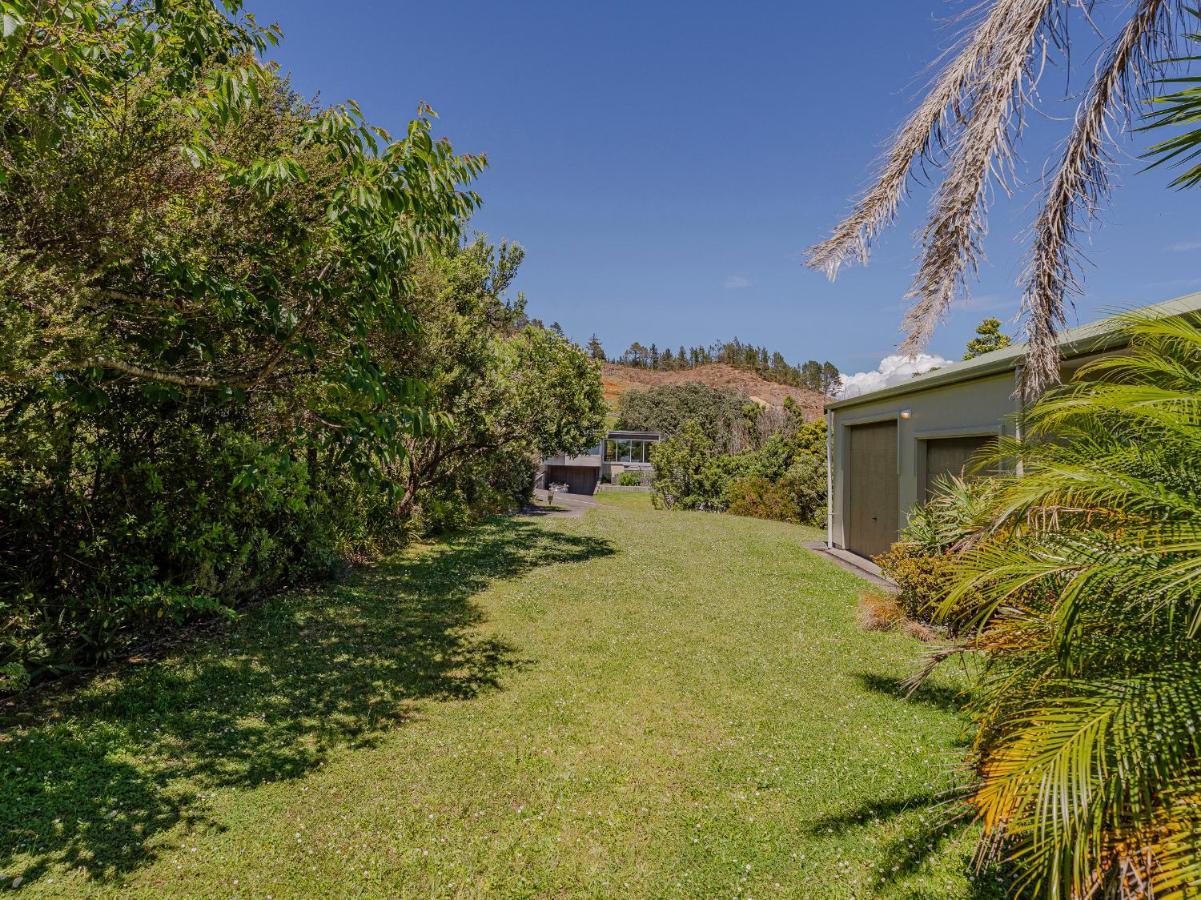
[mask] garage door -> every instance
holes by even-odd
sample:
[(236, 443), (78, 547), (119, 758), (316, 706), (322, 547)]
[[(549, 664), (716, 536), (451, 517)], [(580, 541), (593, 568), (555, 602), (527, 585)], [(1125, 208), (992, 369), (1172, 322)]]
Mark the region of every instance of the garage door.
[(847, 548), (861, 555), (872, 556), (885, 551), (896, 540), (899, 526), (897, 456), (897, 425), (895, 421), (848, 427), (848, 453), (849, 469), (847, 502), (849, 531)]
[(569, 492), (576, 494), (594, 494), (599, 475), (599, 467), (569, 466), (549, 466), (547, 470), (546, 483), (566, 483), (569, 487)]
[(972, 457), (986, 444), (995, 439), (989, 435), (926, 440), (925, 468), (926, 498), (929, 498), (939, 478), (946, 475), (955, 475), (961, 477), (967, 474)]

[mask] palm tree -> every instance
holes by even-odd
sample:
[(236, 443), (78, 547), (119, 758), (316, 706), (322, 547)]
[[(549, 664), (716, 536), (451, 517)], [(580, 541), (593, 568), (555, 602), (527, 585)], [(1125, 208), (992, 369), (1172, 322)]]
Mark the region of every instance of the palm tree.
[[(995, 177), (1007, 189), (1015, 147), (1021, 136), (1024, 112), (1033, 106), (1036, 77), (1050, 55), (1058, 50), (1069, 59), (1069, 14), (1074, 6), (1086, 14), (1096, 0), (989, 0), (984, 13), (890, 145), (877, 178), (827, 240), (809, 249), (807, 264), (834, 278), (843, 264), (867, 261), (871, 244), (894, 219), (915, 168), (926, 164), (946, 170), (922, 236), (919, 268), (909, 294), (913, 303), (903, 322), (905, 352), (918, 352), (978, 266), (986, 224), (989, 186)], [(1079, 288), (1079, 257), (1075, 240), (1101, 206), (1109, 191), (1109, 158), (1105, 144), (1112, 124), (1126, 126), (1133, 109), (1153, 91), (1156, 79), (1182, 31), (1183, 0), (1134, 0), (1124, 22), (1099, 59), (1079, 103), (1071, 131), (1052, 172), (1033, 230), (1033, 239), (1022, 289), (1028, 347), (1023, 390), (1032, 397), (1059, 378), (1058, 332), (1065, 323), (1065, 297)]]
[(1091, 364), (1073, 383), (1050, 392), (1028, 415), (1029, 438), (999, 447), (995, 460), (1021, 458), (1024, 475), (1007, 480), (997, 497), (991, 534), (963, 553), (957, 585), (944, 604), (943, 613), (974, 622), (973, 634), (957, 651), (982, 654), (986, 662), (970, 708), (977, 728), (971, 802), (984, 825), (980, 857), (1001, 855), (1016, 869), (1018, 895), (1058, 897), (1194, 897), (1201, 882), (1201, 463), (1201, 319), (1128, 320), (1132, 351)]

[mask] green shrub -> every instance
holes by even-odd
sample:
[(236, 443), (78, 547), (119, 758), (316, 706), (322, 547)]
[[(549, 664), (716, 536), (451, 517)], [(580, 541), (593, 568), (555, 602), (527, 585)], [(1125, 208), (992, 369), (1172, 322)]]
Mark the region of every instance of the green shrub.
[(940, 608), (949, 594), (954, 581), (956, 561), (954, 554), (947, 552), (928, 552), (911, 543), (897, 542), (885, 553), (875, 556), (874, 560), (899, 587), (897, 599), (905, 616), (914, 621), (932, 623), (939, 619)]
[(641, 486), (643, 482), (643, 475), (639, 472), (627, 471), (621, 473), (618, 479), (619, 486)]
[(680, 433), (688, 423), (696, 423), (722, 453), (728, 450), (736, 427), (743, 419), (746, 400), (743, 396), (731, 390), (714, 388), (699, 383), (690, 382), (677, 385), (667, 385), (644, 390), (627, 391), (619, 398), (617, 429), (659, 431), (666, 440)]
[(898, 599), (906, 616), (913, 621), (946, 625), (953, 634), (965, 625), (968, 615), (968, 604), (952, 609), (944, 608), (956, 580), (959, 555), (969, 544), (977, 541), (988, 526), (990, 514), (1003, 483), (1001, 478), (964, 479), (950, 476), (936, 483), (931, 499), (911, 512), (900, 540), (884, 553), (874, 557), (875, 562), (899, 587)]
[(798, 521), (800, 513), (794, 495), (781, 484), (757, 475), (752, 475), (740, 478), (731, 483), (726, 493), (728, 505), (727, 511), (732, 514), (759, 518), (793, 522)]
[(798, 520), (802, 523), (823, 528), (826, 524), (827, 506), (827, 469), (824, 455), (818, 456), (808, 453), (802, 453), (797, 455), (780, 481), (781, 488), (791, 496), (796, 507)]
[(951, 474), (936, 481), (928, 501), (911, 512), (903, 533), (903, 539), (930, 552), (939, 552), (963, 545), (990, 526), (995, 501), (1005, 484), (1005, 479), (997, 476), (965, 479)]

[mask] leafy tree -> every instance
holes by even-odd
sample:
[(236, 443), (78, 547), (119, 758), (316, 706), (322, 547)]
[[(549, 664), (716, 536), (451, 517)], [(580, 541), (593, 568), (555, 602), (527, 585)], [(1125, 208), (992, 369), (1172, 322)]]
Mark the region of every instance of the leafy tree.
[[(407, 489), (435, 443), (446, 461), (423, 486), (488, 506), (492, 494), (520, 491), (532, 451), (576, 446), (595, 425), (600, 387), (594, 365), (562, 337), (528, 323), (520, 306), (498, 300), (520, 256), (513, 248), (459, 247), (461, 229), (479, 200), (468, 188), (485, 163), (433, 137), (433, 112), (423, 106), (398, 138), (367, 122), (353, 103), (323, 108), (301, 101), (259, 56), (277, 36), (242, 13), (239, 0), (111, 3), (107, 0), (5, 1), (0, 61), (0, 456), (0, 665), (38, 674), (97, 662), (159, 625), (202, 613), (226, 614), (239, 600), (332, 569), (342, 554), (376, 549), (402, 535)], [(429, 300), (426, 267), (446, 266), (445, 297)], [(424, 354), (421, 327), (450, 355), (433, 364)], [(473, 341), (459, 333), (468, 321), (479, 328)]]
[[(428, 401), (436, 426), (406, 438), (406, 451), (391, 476), (403, 486), (398, 509), (403, 517), (426, 496), (444, 508), (452, 496), (458, 508), (487, 510), (513, 502), (532, 487), (532, 468), (514, 483), (507, 472), (515, 467), (524, 473), (536, 456), (560, 452), (577, 453), (598, 442), (606, 410), (596, 361), (552, 329), (523, 324), (522, 302), (509, 303), (504, 296), (525, 254), (519, 246), (508, 244), (496, 248), (479, 239), (465, 248), (424, 261), (413, 274), (412, 310), (422, 329), (397, 349), (397, 354), (428, 387)], [(465, 513), (454, 524), (465, 522)]]
[[(999, 0), (980, 8), (979, 19), (956, 53), (949, 56), (921, 103), (893, 139), (877, 179), (827, 240), (811, 248), (807, 264), (835, 277), (843, 264), (867, 260), (871, 245), (893, 221), (913, 175), (929, 166), (946, 174), (934, 197), (911, 293), (916, 298), (904, 321), (905, 352), (920, 350), (980, 263), (994, 178), (1007, 188), (1023, 119), (1042, 96), (1033, 83), (1048, 61), (1083, 67), (1083, 86), (1074, 115), (1061, 118), (1071, 123), (1057, 160), (1050, 166), (1044, 196), (1032, 230), (1031, 261), (1022, 291), (1021, 308), (1029, 311), (1023, 390), (1031, 398), (1059, 379), (1060, 361), (1057, 341), (1069, 295), (1078, 290), (1081, 261), (1077, 242), (1108, 196), (1112, 161), (1118, 156), (1107, 145), (1162, 83), (1161, 77), (1176, 58), (1175, 44), (1185, 30), (1180, 5), (1159, 0), (1142, 0), (1123, 9), (1097, 52), (1081, 43), (1092, 31), (1068, 20), (1072, 7), (1053, 0)], [(1161, 147), (1163, 157), (1186, 147), (1188, 143)], [(1172, 122), (1171, 100), (1164, 120)]]
[(717, 500), (706, 478), (706, 470), (715, 458), (714, 443), (696, 420), (689, 420), (674, 435), (652, 447), (651, 458), (655, 472), (653, 499), (656, 507), (671, 509), (708, 509)]
[(688, 422), (696, 422), (721, 452), (727, 450), (732, 442), (735, 429), (744, 417), (745, 398), (733, 391), (718, 389), (696, 383), (686, 383), (678, 385), (667, 385), (645, 390), (625, 392), (619, 400), (617, 427), (621, 429), (657, 431), (669, 438), (681, 431)]
[(820, 393), (827, 396), (834, 396), (841, 386), (842, 380), (841, 375), (837, 367), (829, 361), (822, 363), (822, 371), (820, 387)]
[(968, 360), (992, 351), (1002, 349), (1011, 345), (1012, 339), (1001, 331), (1001, 321), (996, 318), (985, 318), (976, 329), (976, 336), (968, 342), (963, 359)]

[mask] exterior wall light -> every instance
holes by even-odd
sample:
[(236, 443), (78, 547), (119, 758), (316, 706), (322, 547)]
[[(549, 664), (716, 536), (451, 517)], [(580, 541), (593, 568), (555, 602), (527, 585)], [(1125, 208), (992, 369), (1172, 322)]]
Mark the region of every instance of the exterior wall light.
[(906, 420), (910, 419), (912, 415), (912, 409), (904, 409), (900, 411), (900, 418)]

